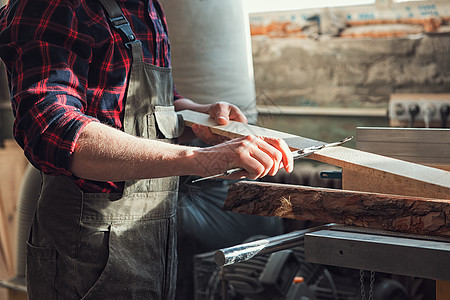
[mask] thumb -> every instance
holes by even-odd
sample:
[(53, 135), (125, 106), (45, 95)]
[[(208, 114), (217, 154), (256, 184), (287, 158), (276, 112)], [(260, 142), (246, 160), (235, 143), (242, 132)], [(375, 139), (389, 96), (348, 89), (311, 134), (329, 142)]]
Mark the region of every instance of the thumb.
[(222, 113), (218, 113), (215, 118), (216, 122), (220, 125), (224, 125), (228, 124), (229, 120), (229, 119), (228, 115)]

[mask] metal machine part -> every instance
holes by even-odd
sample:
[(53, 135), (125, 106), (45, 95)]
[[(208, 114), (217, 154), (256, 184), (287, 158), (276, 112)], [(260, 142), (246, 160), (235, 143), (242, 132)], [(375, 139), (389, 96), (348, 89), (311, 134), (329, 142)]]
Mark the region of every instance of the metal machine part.
[(289, 249), (303, 243), (303, 239), (306, 233), (312, 232), (324, 229), (328, 229), (337, 225), (333, 224), (329, 224), (321, 226), (315, 227), (299, 231), (297, 231), (277, 236), (254, 241), (231, 247), (217, 250), (214, 255), (214, 260), (218, 266), (224, 266), (244, 261), (256, 256), (283, 250)]
[(422, 236), (411, 234), (403, 234), (372, 229), (332, 224), (328, 224), (269, 238), (255, 241), (216, 251), (214, 257), (216, 264), (220, 266), (224, 266), (244, 261), (256, 256), (292, 248), (303, 242), (304, 237), (305, 253), (305, 258), (307, 262), (350, 268), (432, 279), (450, 280), (450, 239), (446, 238)]
[(450, 94), (446, 93), (437, 93), (433, 94), (421, 93), (411, 94), (405, 93), (396, 93), (391, 95), (389, 103), (388, 115), (391, 127), (404, 127), (447, 128), (448, 114), (448, 108), (450, 105)]
[(323, 230), (305, 233), (305, 257), (307, 262), (350, 268), (368, 270), (393, 274), (450, 281), (450, 239), (396, 233), (362, 228), (341, 226)]
[[(381, 300), (392, 299), (411, 299), (407, 296), (419, 297), (425, 294), (430, 297), (430, 288), (435, 289), (431, 286), (425, 286), (426, 280), (419, 278), (409, 278), (386, 274), (353, 269), (329, 266), (307, 262), (305, 259), (304, 238), (299, 238), (297, 245), (289, 249), (256, 256), (248, 260), (226, 266), (217, 267), (213, 258), (214, 252), (203, 253), (195, 256), (195, 300), (253, 300), (296, 300), (300, 299), (309, 300), (332, 300), (343, 299), (352, 300), (363, 299), (362, 294), (369, 297), (365, 299)], [(267, 236), (255, 236), (245, 241), (249, 242), (263, 239)], [(414, 281), (414, 289), (408, 290), (409, 284)]]

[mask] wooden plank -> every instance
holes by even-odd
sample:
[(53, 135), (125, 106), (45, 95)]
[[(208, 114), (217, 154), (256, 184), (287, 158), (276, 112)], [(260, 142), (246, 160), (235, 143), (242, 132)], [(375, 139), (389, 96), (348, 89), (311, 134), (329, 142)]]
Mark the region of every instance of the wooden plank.
[(5, 288), (0, 288), (0, 299), (4, 299), (8, 300), (9, 295), (8, 297), (8, 295), (9, 293), (7, 289)]
[(386, 109), (382, 108), (352, 108), (330, 107), (312, 107), (300, 106), (258, 105), (257, 110), (259, 114), (280, 115), (317, 116), (327, 116), (358, 117), (385, 117), (387, 113)]
[(217, 125), (208, 115), (188, 110), (185, 110), (177, 113), (183, 116), (185, 125), (189, 127), (195, 124), (201, 124), (209, 127), (213, 133), (231, 138), (241, 137), (247, 135), (251, 135), (275, 137), (283, 138), (293, 150), (323, 144), (321, 142), (287, 133), (286, 133), (257, 126), (238, 122), (231, 121), (226, 125)]
[(26, 300), (28, 299), (27, 294), (26, 292), (19, 291), (13, 290), (9, 290), (9, 299), (7, 300)]
[(16, 205), (21, 181), (24, 172), (28, 163), (21, 148), (13, 140), (5, 140), (5, 148), (0, 148), (0, 279), (6, 278), (12, 275), (14, 268), (14, 252), (16, 228)]
[[(400, 129), (396, 128), (380, 130), (375, 128), (366, 130), (364, 129), (357, 131), (357, 138), (365, 141), (370, 140), (377, 141), (385, 144), (385, 147), (389, 147), (390, 143), (395, 141), (419, 143), (442, 143), (443, 148), (449, 148), (444, 144), (448, 143), (448, 129)], [(394, 184), (387, 187), (382, 179), (376, 177), (372, 180), (353, 171), (349, 170), (343, 170), (343, 188), (364, 191), (369, 191), (386, 192), (387, 189), (391, 193), (403, 194), (408, 195), (412, 191), (405, 189), (403, 185)], [(440, 300), (449, 299), (450, 293), (450, 282), (436, 280), (436, 300)], [(421, 153), (420, 157), (413, 158), (415, 162), (420, 162), (424, 161), (424, 157), (430, 158), (429, 151)], [(439, 165), (439, 168), (448, 168), (448, 166)], [(357, 141), (357, 147), (362, 146)]]
[(402, 101), (422, 101), (426, 100), (441, 101), (446, 101), (450, 100), (450, 94), (448, 93), (395, 93), (390, 96), (391, 100)]
[(402, 128), (376, 127), (358, 127), (356, 133), (356, 145), (359, 150), (365, 151), (421, 164), (450, 166), (450, 129)]
[[(379, 155), (344, 147), (335, 147), (322, 150), (307, 157), (308, 158), (343, 168), (343, 169), (356, 172), (359, 176), (366, 177), (370, 180), (376, 179), (383, 182), (385, 186), (383, 193), (391, 193), (395, 194), (390, 187), (394, 186), (402, 191), (397, 193), (405, 195), (441, 199), (450, 199), (450, 172), (445, 170), (438, 169), (400, 160)], [(190, 111), (180, 112), (184, 119), (187, 126), (191, 126), (196, 123), (209, 126), (214, 133), (233, 138), (250, 134), (283, 138), (292, 150), (302, 149), (301, 148), (323, 144), (323, 142), (313, 140), (285, 133), (256, 126), (249, 125), (236, 122), (231, 122), (227, 125), (217, 126), (207, 115)]]
[(415, 143), (430, 144), (428, 143), (437, 144), (450, 144), (450, 129), (440, 128), (403, 128), (381, 127), (357, 127), (356, 135), (358, 141), (365, 142), (369, 141), (372, 142), (378, 141), (379, 142), (398, 142)]
[(374, 193), (370, 193), (281, 184), (242, 181), (234, 184), (230, 187), (223, 209), (239, 213), (286, 218), (319, 222), (344, 224), (414, 234), (450, 237), (450, 201), (434, 199)]
[(432, 163), (428, 164), (428, 163), (426, 164), (432, 167), (437, 168), (444, 170), (449, 171), (450, 171), (450, 165), (435, 165)]
[(409, 156), (421, 158), (437, 159), (435, 162), (442, 161), (450, 162), (450, 143), (446, 144), (430, 143), (416, 143), (394, 142), (365, 142), (357, 141), (357, 147), (359, 150), (366, 151), (379, 154), (393, 157), (394, 156)]
[(348, 185), (343, 188), (351, 190), (360, 190), (360, 185), (364, 185), (364, 191), (376, 192), (443, 199), (450, 199), (450, 172), (409, 162), (356, 150), (352, 149), (340, 150), (342, 149), (326, 149), (320, 153), (322, 156), (320, 161), (342, 167), (344, 175), (354, 173), (357, 178), (366, 177), (365, 184), (361, 184), (358, 180), (350, 180), (343, 178), (343, 182)]
[(437, 280), (436, 283), (436, 300), (446, 300), (450, 299), (450, 282), (448, 281)]

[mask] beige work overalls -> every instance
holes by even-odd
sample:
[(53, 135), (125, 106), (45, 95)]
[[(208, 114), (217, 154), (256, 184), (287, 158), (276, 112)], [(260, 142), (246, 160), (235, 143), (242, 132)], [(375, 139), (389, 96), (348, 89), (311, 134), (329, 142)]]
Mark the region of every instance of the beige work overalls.
[[(38, 203), (27, 248), (27, 284), (30, 299), (96, 299), (173, 299), (176, 276), (176, 259), (175, 218), (178, 181), (178, 177), (131, 181), (126, 181), (123, 194), (103, 194), (83, 193), (70, 177), (43, 175), (41, 194)], [(179, 135), (178, 119), (173, 109), (173, 89), (171, 69), (158, 67), (144, 63), (141, 43), (135, 40), (129, 24), (123, 17), (120, 9), (114, 0), (100, 0), (112, 21), (111, 25), (120, 31), (126, 44), (131, 50), (133, 58), (126, 99), (124, 118), (124, 132), (149, 139), (162, 138), (169, 141)]]

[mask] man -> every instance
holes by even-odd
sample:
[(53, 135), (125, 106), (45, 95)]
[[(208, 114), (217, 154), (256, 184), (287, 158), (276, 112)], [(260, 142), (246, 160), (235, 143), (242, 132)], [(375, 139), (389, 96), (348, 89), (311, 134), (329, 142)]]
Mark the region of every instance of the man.
[[(174, 297), (176, 260), (175, 233), (176, 198), (179, 175), (208, 176), (238, 166), (246, 170), (233, 175), (229, 179), (245, 177), (253, 179), (274, 174), (281, 168), (292, 171), (293, 163), (288, 147), (282, 140), (249, 136), (224, 142), (207, 148), (190, 147), (172, 144), (181, 134), (180, 125), (175, 110), (189, 109), (207, 113), (221, 125), (231, 120), (246, 122), (245, 116), (234, 106), (224, 103), (201, 105), (180, 96), (173, 86), (170, 67), (170, 48), (164, 16), (159, 1), (121, 0), (11, 0), (0, 16), (0, 55), (8, 68), (13, 110), (15, 114), (14, 135), (30, 162), (42, 171), (42, 187), (27, 249), (27, 285), (30, 299), (170, 299)], [(194, 133), (208, 143), (215, 144), (222, 141), (205, 127), (193, 126)]]

